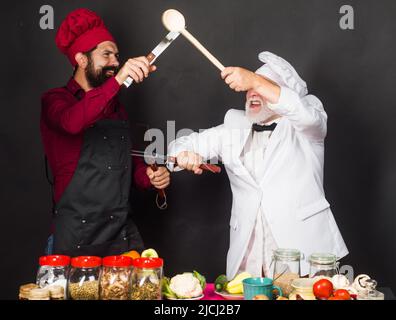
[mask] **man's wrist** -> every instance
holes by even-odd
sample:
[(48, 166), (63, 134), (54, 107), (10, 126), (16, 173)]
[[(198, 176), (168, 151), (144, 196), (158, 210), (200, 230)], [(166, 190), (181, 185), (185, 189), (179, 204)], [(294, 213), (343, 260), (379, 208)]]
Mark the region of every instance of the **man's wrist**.
[(261, 95), (272, 104), (276, 104), (279, 100), (281, 90), (279, 85), (272, 81), (267, 79), (266, 78), (259, 75), (256, 75), (256, 77), (254, 81), (254, 90)]
[(126, 79), (127, 78), (120, 76), (118, 73), (116, 76), (115, 74), (115, 79), (121, 87), (122, 83), (123, 84)]

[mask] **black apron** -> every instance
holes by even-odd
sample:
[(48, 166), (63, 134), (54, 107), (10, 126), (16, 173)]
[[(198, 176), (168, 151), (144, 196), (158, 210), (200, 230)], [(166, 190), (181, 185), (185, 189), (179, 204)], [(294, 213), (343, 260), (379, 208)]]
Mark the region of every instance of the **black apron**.
[(104, 256), (120, 254), (133, 249), (139, 251), (143, 250), (143, 242), (135, 224), (131, 219), (129, 200), (132, 175), (131, 146), (130, 133), (128, 121), (122, 120), (105, 119), (97, 122), (86, 130), (78, 164), (75, 172), (70, 183), (55, 206), (54, 215), (54, 254), (63, 254), (71, 256), (88, 255)]

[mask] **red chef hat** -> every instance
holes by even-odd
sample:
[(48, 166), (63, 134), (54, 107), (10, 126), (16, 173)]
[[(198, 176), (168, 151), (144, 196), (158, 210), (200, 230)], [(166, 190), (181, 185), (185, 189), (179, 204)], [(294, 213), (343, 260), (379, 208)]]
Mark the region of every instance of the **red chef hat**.
[(85, 8), (80, 8), (69, 13), (58, 29), (55, 40), (59, 50), (67, 56), (73, 66), (77, 64), (74, 56), (79, 52), (88, 52), (102, 42), (107, 41), (115, 42), (115, 40), (107, 29), (102, 19), (95, 13)]

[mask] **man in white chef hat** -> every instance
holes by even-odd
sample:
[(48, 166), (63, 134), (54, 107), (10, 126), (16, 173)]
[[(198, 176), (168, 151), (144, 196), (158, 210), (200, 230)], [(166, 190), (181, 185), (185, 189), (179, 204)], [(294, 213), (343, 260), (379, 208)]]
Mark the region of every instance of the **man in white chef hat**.
[[(246, 271), (255, 276), (273, 276), (270, 271), (273, 250), (280, 248), (298, 249), (306, 257), (313, 253), (333, 253), (339, 259), (347, 255), (348, 251), (336, 223), (324, 193), (323, 184), (324, 142), (327, 129), (327, 115), (320, 100), (316, 97), (308, 94), (306, 83), (301, 79), (294, 68), (285, 60), (269, 52), (261, 52), (258, 57), (264, 64), (255, 73), (239, 67), (227, 67), (222, 73), (222, 78), (235, 91), (246, 91), (246, 111), (231, 109), (226, 113), (223, 124), (206, 130), (176, 139), (169, 145), (168, 154), (177, 158), (178, 168), (191, 170), (196, 174), (201, 174), (200, 163), (213, 158), (219, 158), (224, 164), (229, 178), (233, 196), (233, 200), (230, 223), (230, 246), (227, 257), (227, 278), (232, 279), (239, 272)], [(309, 274), (309, 263), (304, 259), (301, 263), (301, 275)]]

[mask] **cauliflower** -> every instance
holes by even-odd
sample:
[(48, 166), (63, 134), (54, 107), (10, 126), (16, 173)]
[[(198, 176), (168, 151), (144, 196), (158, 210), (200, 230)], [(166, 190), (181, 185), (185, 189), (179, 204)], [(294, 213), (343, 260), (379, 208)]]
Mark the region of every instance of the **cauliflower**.
[(171, 278), (169, 286), (170, 288), (175, 294), (179, 298), (192, 298), (197, 297), (203, 294), (203, 288), (202, 288), (199, 280), (191, 273), (184, 273), (175, 276)]

